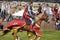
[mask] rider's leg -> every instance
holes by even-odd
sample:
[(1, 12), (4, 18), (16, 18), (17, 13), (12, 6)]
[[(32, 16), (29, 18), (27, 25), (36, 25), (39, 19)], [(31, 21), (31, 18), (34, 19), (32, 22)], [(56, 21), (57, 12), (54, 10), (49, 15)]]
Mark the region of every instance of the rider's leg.
[(33, 32), (34, 30), (37, 36), (41, 36), (41, 32), (39, 31), (40, 29), (41, 28), (37, 27), (37, 25), (34, 25), (33, 30)]
[(33, 26), (35, 22), (35, 20), (31, 18), (30, 17), (31, 22), (30, 27), (31, 32), (33, 30)]

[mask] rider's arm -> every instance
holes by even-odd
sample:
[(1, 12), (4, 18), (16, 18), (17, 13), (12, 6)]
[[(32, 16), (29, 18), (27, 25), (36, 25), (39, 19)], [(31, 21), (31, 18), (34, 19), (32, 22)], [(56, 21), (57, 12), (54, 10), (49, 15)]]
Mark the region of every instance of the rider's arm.
[(24, 18), (30, 19), (29, 15), (28, 17), (27, 14), (27, 10), (25, 8), (23, 15)]

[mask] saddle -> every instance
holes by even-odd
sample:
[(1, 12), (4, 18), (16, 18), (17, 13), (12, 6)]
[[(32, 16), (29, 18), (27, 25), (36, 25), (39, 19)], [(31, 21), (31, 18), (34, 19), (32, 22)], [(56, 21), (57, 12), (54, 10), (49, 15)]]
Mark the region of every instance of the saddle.
[(27, 23), (22, 19), (23, 20), (18, 19), (14, 19), (10, 21), (9, 21), (7, 25), (8, 29), (9, 28), (16, 26), (22, 26)]
[(25, 18), (25, 21), (27, 25), (30, 25), (31, 24), (31, 20), (29, 20)]
[(23, 26), (25, 24), (30, 25), (31, 21), (27, 19), (23, 20), (25, 19), (14, 19), (12, 20), (7, 23), (7, 27), (10, 28), (14, 26)]

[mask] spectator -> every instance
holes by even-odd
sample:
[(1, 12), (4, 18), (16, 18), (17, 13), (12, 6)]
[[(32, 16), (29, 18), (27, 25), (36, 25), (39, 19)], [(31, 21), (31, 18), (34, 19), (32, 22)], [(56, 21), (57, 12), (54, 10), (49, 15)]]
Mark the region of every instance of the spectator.
[(2, 3), (1, 8), (1, 16), (3, 19), (4, 21), (5, 15), (5, 7), (4, 3)]
[(60, 12), (60, 5), (59, 3), (58, 12), (59, 14)]
[(59, 20), (60, 16), (58, 13), (56, 16), (56, 25), (58, 30), (60, 30), (60, 18)]
[(50, 4), (46, 4), (46, 13), (49, 15), (50, 21), (52, 17), (52, 11), (50, 6), (48, 5)]
[(0, 29), (3, 29), (3, 22), (1, 16), (0, 19)]
[(56, 15), (58, 11), (57, 7), (55, 6), (57, 5), (53, 5), (52, 7), (53, 17), (54, 21), (56, 21)]
[(6, 10), (9, 15), (10, 12), (10, 7), (11, 9), (10, 4), (9, 2), (6, 6)]
[(59, 21), (60, 19), (60, 3), (58, 9)]
[(43, 13), (41, 11), (42, 9), (41, 4), (37, 4), (39, 5), (38, 8), (38, 12), (41, 13)]
[(42, 6), (42, 11), (43, 13), (46, 9), (45, 3), (43, 3)]
[(48, 3), (47, 5), (46, 3), (46, 12), (47, 14), (51, 14), (52, 13), (51, 8)]
[(2, 3), (1, 8), (1, 13), (4, 13), (5, 9), (5, 7), (4, 3)]
[(58, 13), (57, 3), (54, 7), (55, 15)]

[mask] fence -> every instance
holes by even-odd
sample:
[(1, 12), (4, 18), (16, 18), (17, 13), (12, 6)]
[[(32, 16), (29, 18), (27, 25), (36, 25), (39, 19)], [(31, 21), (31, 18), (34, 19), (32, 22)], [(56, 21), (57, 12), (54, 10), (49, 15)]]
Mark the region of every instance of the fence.
[(54, 21), (52, 21), (49, 23), (47, 23), (43, 21), (41, 24), (41, 28), (39, 29), (44, 30), (56, 30), (57, 28)]

